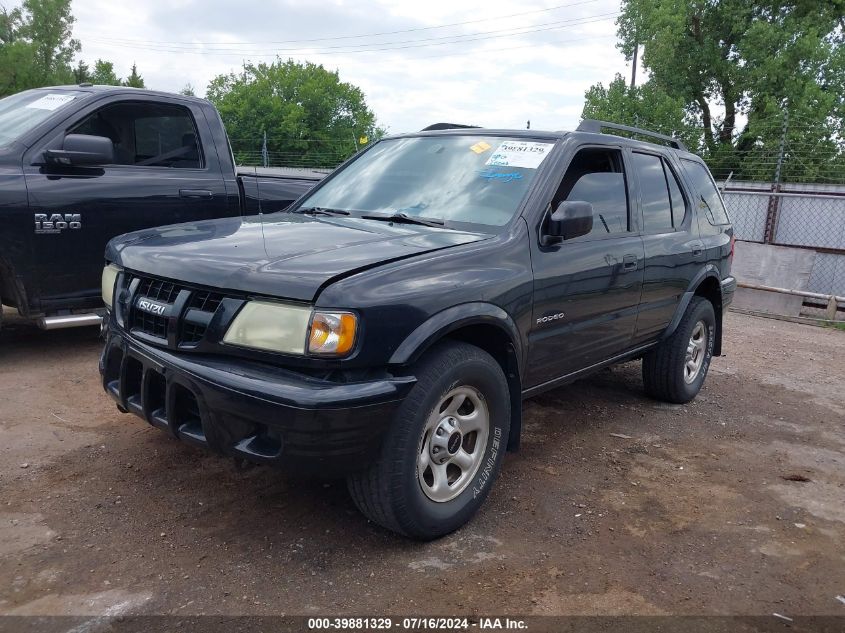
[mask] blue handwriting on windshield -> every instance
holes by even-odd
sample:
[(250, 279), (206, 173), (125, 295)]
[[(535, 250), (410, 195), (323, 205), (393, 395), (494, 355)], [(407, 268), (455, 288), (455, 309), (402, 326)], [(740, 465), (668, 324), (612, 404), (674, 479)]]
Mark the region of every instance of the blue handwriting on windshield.
[(515, 172), (499, 172), (490, 170), (479, 171), (481, 177), (485, 179), (489, 182), (496, 181), (506, 183), (521, 179), (523, 178), (522, 174)]

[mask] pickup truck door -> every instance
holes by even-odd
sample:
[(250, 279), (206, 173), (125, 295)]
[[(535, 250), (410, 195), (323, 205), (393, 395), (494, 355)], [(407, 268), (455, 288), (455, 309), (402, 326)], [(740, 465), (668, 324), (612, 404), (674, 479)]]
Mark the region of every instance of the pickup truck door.
[(529, 335), (529, 360), (525, 386), (530, 388), (585, 369), (630, 349), (634, 332), (643, 280), (644, 252), (636, 215), (631, 213), (631, 195), (626, 176), (624, 154), (621, 148), (585, 147), (575, 153), (548, 207), (553, 210), (561, 200), (591, 202), (594, 212), (593, 229), (589, 234), (548, 246), (540, 245), (543, 221), (538, 228), (537, 240), (532, 241), (532, 264), (535, 282), (532, 326)]
[[(35, 231), (33, 237), (33, 253), (39, 280), (42, 312), (49, 312), (69, 304), (94, 308), (99, 306), (100, 282), (105, 244), (114, 236), (139, 229), (239, 214), (238, 198), (228, 191), (208, 122), (200, 102), (142, 95), (100, 101), (70, 117), (38, 143), (24, 157), (24, 170)], [(115, 147), (115, 164), (99, 167), (47, 166), (40, 158), (44, 149), (61, 147), (64, 136), (69, 133), (110, 137)]]

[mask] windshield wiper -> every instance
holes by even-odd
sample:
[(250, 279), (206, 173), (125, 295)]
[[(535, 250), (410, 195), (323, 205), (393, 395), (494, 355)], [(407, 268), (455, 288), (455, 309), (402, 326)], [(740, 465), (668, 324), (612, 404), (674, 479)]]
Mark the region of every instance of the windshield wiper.
[(346, 216), (350, 215), (350, 212), (345, 210), (320, 207), (302, 207), (291, 212), (297, 213), (315, 215), (339, 215)]
[(386, 221), (400, 223), (416, 224), (426, 226), (439, 227), (445, 224), (443, 220), (435, 218), (426, 218), (409, 215), (403, 212), (397, 212), (390, 214), (378, 215), (374, 214), (362, 215), (363, 219)]

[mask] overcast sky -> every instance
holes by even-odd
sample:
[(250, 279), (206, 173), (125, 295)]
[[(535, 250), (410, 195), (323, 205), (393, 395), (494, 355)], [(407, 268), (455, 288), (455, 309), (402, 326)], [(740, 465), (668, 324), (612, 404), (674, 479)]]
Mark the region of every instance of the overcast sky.
[(217, 0), (145, 0), (133, 3), (111, 0), (74, 0), (75, 35), (82, 43), (81, 57), (91, 64), (98, 57), (114, 61), (118, 75), (125, 76), (135, 61), (149, 88), (177, 91), (190, 82), (201, 97), (213, 75), (238, 69), (243, 61), (272, 61), (276, 56), (316, 62), (338, 71), (342, 80), (361, 86), (380, 123), (394, 133), (416, 130), (434, 121), (462, 122), (494, 127), (524, 127), (528, 118), (535, 129), (563, 129), (576, 125), (582, 109), (584, 92), (593, 82), (609, 82), (617, 71), (630, 75), (630, 67), (615, 47), (615, 19), (619, 9), (619, 0), (531, 0), (527, 3), (498, 0), (243, 0), (236, 2)]

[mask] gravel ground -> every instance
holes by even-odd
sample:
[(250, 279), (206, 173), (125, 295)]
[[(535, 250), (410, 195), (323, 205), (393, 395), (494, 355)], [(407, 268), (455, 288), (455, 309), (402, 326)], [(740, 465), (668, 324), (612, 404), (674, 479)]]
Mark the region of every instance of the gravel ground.
[(405, 540), (375, 527), (357, 513), (342, 483), (294, 482), (267, 468), (236, 469), (233, 463), (174, 441), (133, 416), (120, 414), (101, 390), (96, 369), (100, 343), (94, 330), (42, 332), (12, 321), (0, 334), (0, 614), (297, 614), (301, 615), (504, 614), (845, 614), (845, 546), (845, 332), (732, 314), (726, 321), (726, 356), (715, 360), (703, 392), (690, 406), (661, 405), (642, 396), (638, 362), (620, 366), (526, 402), (523, 450), (510, 456), (485, 507), (466, 528), (428, 545)]

